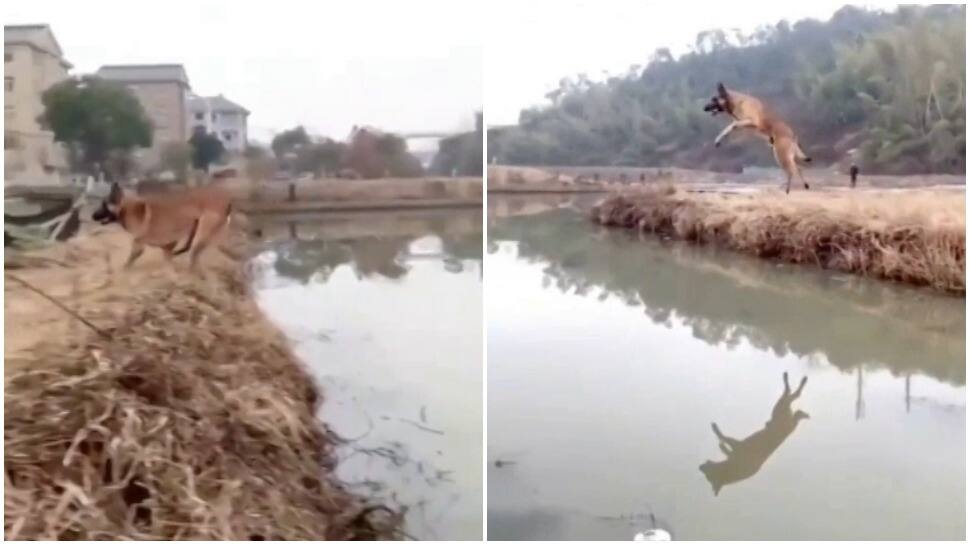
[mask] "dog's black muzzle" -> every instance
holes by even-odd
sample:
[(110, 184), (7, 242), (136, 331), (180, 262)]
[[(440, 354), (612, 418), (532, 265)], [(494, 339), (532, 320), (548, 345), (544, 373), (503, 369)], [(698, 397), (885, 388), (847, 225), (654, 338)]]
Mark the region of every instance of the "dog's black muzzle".
[(703, 109), (705, 112), (709, 112), (713, 115), (717, 115), (717, 114), (725, 111), (723, 107), (718, 102), (715, 97), (710, 102), (705, 105)]
[(99, 222), (103, 225), (118, 221), (118, 216), (111, 211), (103, 201), (101, 207), (96, 210), (92, 215), (92, 220)]

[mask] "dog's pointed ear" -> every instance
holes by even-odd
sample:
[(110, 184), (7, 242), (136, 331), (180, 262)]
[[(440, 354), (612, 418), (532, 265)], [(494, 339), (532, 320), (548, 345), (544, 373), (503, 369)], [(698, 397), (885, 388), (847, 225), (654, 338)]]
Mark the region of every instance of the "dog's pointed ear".
[(718, 82), (717, 86), (717, 90), (720, 97), (725, 99), (728, 97), (726, 88), (723, 84), (722, 82)]
[(107, 199), (107, 202), (113, 204), (118, 204), (121, 200), (123, 195), (123, 191), (120, 186), (117, 182), (113, 182), (110, 189)]

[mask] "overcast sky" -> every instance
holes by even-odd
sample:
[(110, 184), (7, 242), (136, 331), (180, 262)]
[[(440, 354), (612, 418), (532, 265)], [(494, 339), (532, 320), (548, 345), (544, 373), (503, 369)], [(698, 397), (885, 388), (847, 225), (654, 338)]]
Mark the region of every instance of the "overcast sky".
[(343, 139), (354, 124), (369, 124), (395, 131), (453, 131), (474, 128), (474, 112), (483, 107), (483, 65), (481, 41), (467, 3), (441, 0), (315, 2), (286, 0), (252, 2), (163, 0), (149, 3), (111, 0), (32, 0), (5, 4), (4, 24), (49, 23), (75, 74), (90, 72), (105, 64), (180, 63), (186, 67), (193, 92), (205, 95), (222, 94), (250, 110), (250, 137), (267, 141), (270, 134), (302, 123), (315, 133)]
[[(633, 64), (645, 65), (653, 52), (660, 47), (668, 47), (676, 55), (686, 52), (699, 32), (715, 28), (728, 29), (738, 28), (747, 33), (764, 24), (774, 24), (783, 19), (793, 22), (805, 18), (827, 19), (846, 2), (817, 1), (813, 2), (648, 2), (641, 0), (607, 0), (597, 1), (575, 0), (492, 0), (488, 5), (489, 30), (486, 51), (486, 121), (488, 125), (515, 124), (522, 108), (545, 102), (544, 94), (557, 87), (560, 78), (585, 72), (591, 79), (602, 79), (603, 69), (613, 74), (624, 73)], [(894, 4), (868, 2), (854, 5), (894, 9)]]

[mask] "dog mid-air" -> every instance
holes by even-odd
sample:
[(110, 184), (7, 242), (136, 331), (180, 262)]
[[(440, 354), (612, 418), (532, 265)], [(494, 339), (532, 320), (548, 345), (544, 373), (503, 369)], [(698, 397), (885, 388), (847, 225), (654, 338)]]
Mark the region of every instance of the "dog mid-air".
[[(190, 269), (194, 269), (201, 253), (230, 222), (231, 210), (231, 199), (228, 193), (216, 186), (211, 186), (149, 196), (140, 196), (123, 190), (118, 184), (114, 183), (107, 198), (102, 201), (100, 208), (92, 214), (92, 220), (105, 224), (117, 222), (133, 237), (131, 251), (124, 267), (128, 269), (143, 252), (146, 246), (161, 247), (168, 261), (174, 256), (190, 250)], [(185, 238), (185, 243), (182, 248), (176, 249), (177, 244)]]
[(734, 119), (716, 138), (714, 146), (719, 146), (722, 140), (736, 129), (747, 129), (755, 131), (761, 136), (767, 139), (772, 148), (777, 162), (787, 174), (786, 195), (790, 192), (792, 178), (797, 175), (807, 190), (810, 186), (805, 180), (797, 161), (810, 162), (811, 158), (802, 151), (791, 127), (760, 100), (752, 96), (728, 89), (721, 83), (717, 84), (717, 93), (705, 107), (704, 111), (717, 115), (719, 113), (726, 113)]

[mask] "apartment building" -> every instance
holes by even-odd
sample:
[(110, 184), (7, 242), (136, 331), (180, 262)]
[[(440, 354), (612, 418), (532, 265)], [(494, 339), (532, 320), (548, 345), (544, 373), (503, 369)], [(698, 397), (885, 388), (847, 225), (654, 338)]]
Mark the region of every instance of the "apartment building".
[(49, 87), (67, 78), (72, 65), (65, 60), (63, 53), (50, 27), (45, 24), (28, 25), (4, 25), (4, 161), (5, 181), (17, 183), (51, 183), (68, 170), (67, 155), (63, 146), (54, 142), (54, 133), (42, 128), (38, 121), (43, 112), (42, 95)]
[(186, 71), (181, 64), (133, 64), (131, 65), (108, 65), (100, 67), (95, 75), (104, 79), (125, 85), (138, 98), (153, 125), (153, 143), (150, 149), (137, 151), (134, 156), (143, 167), (152, 168), (157, 165), (163, 148), (173, 142), (185, 143), (191, 134), (186, 115), (190, 85)]

